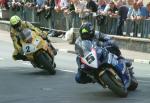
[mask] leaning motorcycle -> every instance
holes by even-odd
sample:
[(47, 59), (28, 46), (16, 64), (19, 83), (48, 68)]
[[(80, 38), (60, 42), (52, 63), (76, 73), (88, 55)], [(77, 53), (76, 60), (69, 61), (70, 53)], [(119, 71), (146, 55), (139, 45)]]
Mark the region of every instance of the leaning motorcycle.
[(83, 40), (81, 44), (82, 45), (79, 49), (79, 56), (81, 63), (81, 71), (85, 73), (91, 78), (93, 79), (93, 81), (98, 83), (104, 87), (104, 88), (108, 88), (114, 92), (114, 93), (120, 97), (127, 97), (128, 93), (128, 90), (134, 90), (136, 89), (138, 84), (136, 79), (134, 78), (136, 80), (132, 80), (131, 75), (129, 72), (128, 67), (127, 67), (125, 62), (124, 59), (119, 59), (117, 55), (114, 54), (107, 50), (107, 48), (103, 47), (97, 46), (97, 44), (91, 41), (87, 40)]
[(22, 30), (22, 31), (19, 36), (20, 40), (20, 44), (22, 45), (22, 50), (21, 54), (27, 57), (27, 60), (25, 61), (30, 61), (33, 66), (33, 67), (37, 68), (36, 67), (46, 70), (49, 73), (53, 75), (57, 72), (55, 70), (56, 64), (54, 62), (54, 56), (52, 51), (50, 47), (49, 48), (49, 43), (41, 37), (37, 35), (36, 35), (35, 31), (33, 31), (29, 29), (26, 29)]

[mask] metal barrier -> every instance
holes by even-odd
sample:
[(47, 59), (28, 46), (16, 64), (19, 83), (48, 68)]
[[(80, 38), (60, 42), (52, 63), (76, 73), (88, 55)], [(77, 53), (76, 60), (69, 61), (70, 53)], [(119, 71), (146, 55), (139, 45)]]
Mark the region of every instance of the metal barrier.
[[(15, 14), (16, 15), (20, 16), (23, 20), (26, 20), (30, 22), (36, 22), (40, 23), (40, 26), (50, 29), (68, 30), (68, 29), (72, 27), (77, 28), (79, 28), (82, 22), (83, 21), (79, 18), (78, 14), (74, 13), (74, 12), (69, 15), (65, 15), (61, 12), (57, 13), (58, 12), (53, 11), (51, 17), (47, 19), (45, 17), (45, 12), (41, 12), (40, 14), (37, 14), (35, 9), (32, 9), (30, 8), (25, 7), (19, 10), (20, 11), (15, 11), (10, 8), (9, 11), (9, 17), (10, 17)], [(136, 21), (126, 20), (123, 27), (123, 35), (130, 36), (132, 36), (144, 38), (150, 38), (150, 20), (147, 19), (147, 20)], [(108, 16), (105, 16), (105, 20), (104, 18), (101, 24), (98, 24), (97, 18), (92, 16), (94, 15), (89, 15), (87, 19), (86, 17), (86, 21), (89, 21), (93, 23), (96, 30), (99, 30), (104, 33), (115, 35), (117, 35), (118, 18), (112, 18)]]
[[(129, 36), (133, 37), (132, 36), (136, 37), (145, 38), (150, 38), (150, 28), (149, 30), (150, 26), (150, 19), (143, 20), (137, 21), (132, 21), (127, 19), (124, 23), (123, 28), (123, 35), (125, 36)], [(113, 35), (117, 35), (117, 28), (119, 20), (118, 18), (112, 18), (108, 16), (105, 18), (104, 24), (103, 22), (103, 25), (95, 25), (100, 29), (96, 29), (101, 31), (101, 32)]]
[(125, 34), (128, 34), (128, 36), (132, 36), (144, 38), (149, 38), (150, 36), (150, 29), (149, 31), (150, 25), (150, 20), (146, 19), (146, 20), (135, 21), (127, 20), (126, 23), (125, 28), (126, 28), (125, 32), (124, 30)]

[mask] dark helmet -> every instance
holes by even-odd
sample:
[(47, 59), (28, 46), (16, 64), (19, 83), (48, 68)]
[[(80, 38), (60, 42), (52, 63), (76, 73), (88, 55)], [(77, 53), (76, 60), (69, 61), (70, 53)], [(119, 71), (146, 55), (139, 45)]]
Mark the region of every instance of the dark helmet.
[(93, 25), (89, 22), (85, 22), (87, 23), (82, 24), (79, 31), (81, 39), (84, 40), (89, 40), (93, 38), (94, 36), (95, 31)]

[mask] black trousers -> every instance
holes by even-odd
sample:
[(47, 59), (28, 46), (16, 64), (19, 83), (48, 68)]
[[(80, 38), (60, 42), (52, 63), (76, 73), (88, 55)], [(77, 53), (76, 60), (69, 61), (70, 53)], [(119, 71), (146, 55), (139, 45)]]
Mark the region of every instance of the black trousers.
[(117, 35), (123, 35), (123, 31), (124, 21), (126, 20), (120, 19), (117, 27)]

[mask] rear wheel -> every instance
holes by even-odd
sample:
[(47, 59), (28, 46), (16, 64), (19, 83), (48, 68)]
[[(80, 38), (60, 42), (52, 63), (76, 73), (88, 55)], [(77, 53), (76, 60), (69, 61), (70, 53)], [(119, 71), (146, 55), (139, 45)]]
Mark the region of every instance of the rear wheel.
[(107, 73), (105, 72), (101, 77), (102, 81), (107, 85), (110, 90), (111, 90), (120, 97), (127, 97), (128, 93), (127, 89), (125, 89), (121, 81), (116, 78), (115, 76), (108, 72)]
[(53, 61), (51, 57), (45, 52), (41, 52), (43, 53), (38, 53), (38, 56), (37, 54), (36, 59), (41, 66), (44, 66), (41, 68), (44, 68), (46, 70), (52, 75), (56, 74), (55, 67), (55, 63), (53, 63)]

